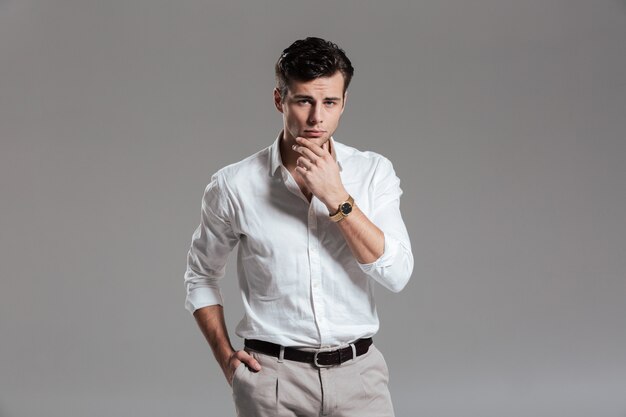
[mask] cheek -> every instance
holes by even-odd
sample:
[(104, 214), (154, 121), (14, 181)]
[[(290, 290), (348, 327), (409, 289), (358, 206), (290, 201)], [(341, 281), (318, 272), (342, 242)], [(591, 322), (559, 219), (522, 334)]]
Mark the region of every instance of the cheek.
[(302, 123), (300, 122), (306, 118), (306, 117), (303, 113), (293, 109), (288, 112), (286, 116), (289, 123), (291, 124), (295, 124)]
[(341, 116), (341, 112), (336, 112), (331, 115), (331, 119), (333, 124), (336, 125), (338, 124)]

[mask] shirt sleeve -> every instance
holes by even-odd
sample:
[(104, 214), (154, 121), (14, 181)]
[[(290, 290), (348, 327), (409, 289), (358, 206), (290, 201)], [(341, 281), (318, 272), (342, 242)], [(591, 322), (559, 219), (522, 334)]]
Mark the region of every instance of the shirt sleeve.
[(363, 271), (386, 288), (393, 292), (399, 292), (406, 286), (412, 274), (414, 262), (409, 236), (400, 211), (400, 196), (404, 193), (400, 187), (400, 180), (396, 175), (391, 162), (386, 158), (381, 156), (372, 184), (373, 202), (373, 209), (369, 219), (384, 233), (384, 252), (378, 259), (371, 263), (364, 264), (357, 262)]
[(219, 304), (224, 305), (218, 282), (224, 275), (228, 256), (238, 241), (238, 235), (234, 233), (231, 224), (233, 209), (225, 188), (224, 180), (219, 172), (212, 175), (210, 183), (205, 187), (201, 205), (201, 221), (192, 236), (190, 248), (187, 255), (187, 265), (184, 277), (184, 282), (186, 289), (185, 307), (192, 315), (195, 310), (206, 306)]

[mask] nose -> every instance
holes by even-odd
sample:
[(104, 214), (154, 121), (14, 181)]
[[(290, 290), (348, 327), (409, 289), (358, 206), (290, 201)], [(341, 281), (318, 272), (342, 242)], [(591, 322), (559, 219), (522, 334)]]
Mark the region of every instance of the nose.
[(315, 105), (311, 106), (311, 110), (309, 116), (309, 124), (313, 125), (320, 124), (323, 122), (322, 117), (323, 119), (322, 112), (322, 107), (321, 105), (316, 103)]

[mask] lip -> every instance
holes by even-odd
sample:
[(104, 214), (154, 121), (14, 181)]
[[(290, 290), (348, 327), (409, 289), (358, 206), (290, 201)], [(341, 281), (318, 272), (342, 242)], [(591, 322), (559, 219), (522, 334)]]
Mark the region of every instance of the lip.
[(308, 136), (315, 137), (319, 137), (323, 135), (326, 131), (318, 130), (305, 130), (305, 132)]

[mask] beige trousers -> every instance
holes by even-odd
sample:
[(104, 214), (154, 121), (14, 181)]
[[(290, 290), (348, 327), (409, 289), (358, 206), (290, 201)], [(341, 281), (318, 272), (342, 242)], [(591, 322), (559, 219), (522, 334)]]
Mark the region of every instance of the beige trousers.
[(257, 372), (250, 370), (243, 362), (235, 371), (232, 383), (233, 397), (238, 417), (307, 417), (311, 416), (334, 417), (394, 417), (394, 412), (388, 387), (389, 373), (383, 354), (372, 344), (367, 353), (339, 365), (326, 368), (318, 368), (311, 364), (287, 360), (280, 362), (278, 358), (245, 348), (263, 367)]

